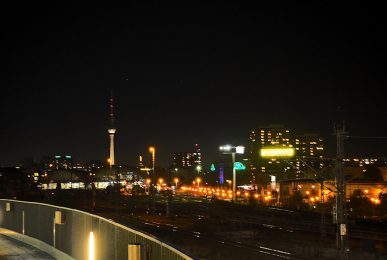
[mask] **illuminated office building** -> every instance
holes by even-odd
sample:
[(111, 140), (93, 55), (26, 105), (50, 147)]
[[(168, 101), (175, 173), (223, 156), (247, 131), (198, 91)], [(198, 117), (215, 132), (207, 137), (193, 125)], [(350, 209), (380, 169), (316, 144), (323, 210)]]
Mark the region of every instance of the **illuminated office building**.
[(296, 152), (296, 158), (293, 160), (297, 170), (297, 173), (301, 173), (301, 171), (306, 169), (308, 165), (317, 170), (322, 169), (324, 165), (323, 160), (324, 146), (323, 139), (317, 134), (304, 134), (295, 136), (294, 141), (294, 145)]
[(250, 168), (253, 181), (256, 179), (258, 174), (278, 174), (278, 172), (282, 172), (289, 168), (285, 166), (281, 161), (274, 158), (270, 158), (264, 159), (260, 158), (259, 153), (260, 149), (264, 148), (277, 147), (293, 147), (292, 141), (291, 134), (289, 129), (282, 125), (269, 125), (250, 131)]
[[(304, 177), (301, 173), (307, 171), (309, 165), (316, 170), (321, 170), (324, 166), (323, 158), (324, 148), (323, 139), (317, 134), (305, 134), (295, 135), (287, 128), (282, 125), (268, 125), (270, 126), (261, 127), (255, 130), (250, 131), (250, 169), (253, 181), (259, 177), (266, 180), (269, 175), (276, 175), (279, 179), (288, 178), (293, 178)], [(277, 158), (262, 158), (259, 151), (263, 148), (287, 148), (285, 147), (294, 148), (295, 152), (295, 156), (286, 160)]]
[(194, 151), (186, 152), (178, 152), (173, 154), (173, 163), (174, 167), (186, 169), (196, 169), (197, 166), (201, 166), (202, 164), (202, 156), (200, 148), (198, 144), (195, 144), (195, 149)]

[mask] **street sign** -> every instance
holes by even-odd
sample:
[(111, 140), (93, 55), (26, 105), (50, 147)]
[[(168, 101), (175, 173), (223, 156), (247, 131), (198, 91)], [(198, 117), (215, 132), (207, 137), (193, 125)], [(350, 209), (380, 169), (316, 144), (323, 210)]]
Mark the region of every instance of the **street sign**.
[(295, 155), (295, 149), (290, 147), (279, 147), (277, 148), (262, 148), (260, 151), (260, 153), (261, 157), (266, 158), (274, 158), (279, 157), (283, 158), (292, 157)]
[(234, 165), (235, 170), (245, 170), (246, 168), (247, 167), (240, 162), (235, 162)]

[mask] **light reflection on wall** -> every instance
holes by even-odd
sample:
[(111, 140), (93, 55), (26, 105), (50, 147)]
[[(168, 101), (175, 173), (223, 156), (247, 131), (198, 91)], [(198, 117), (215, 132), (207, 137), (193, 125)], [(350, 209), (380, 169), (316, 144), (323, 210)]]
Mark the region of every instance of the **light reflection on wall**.
[(0, 226), (1, 226), (3, 221), (5, 212), (1, 206), (0, 208)]

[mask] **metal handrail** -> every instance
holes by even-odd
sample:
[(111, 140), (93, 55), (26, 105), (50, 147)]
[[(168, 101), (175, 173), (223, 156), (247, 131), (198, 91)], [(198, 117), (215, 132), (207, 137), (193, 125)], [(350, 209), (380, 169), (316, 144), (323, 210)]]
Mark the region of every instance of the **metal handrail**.
[(22, 201), (9, 199), (0, 199), (0, 201), (9, 202), (20, 203), (38, 205), (49, 207), (55, 209), (61, 209), (79, 213), (93, 217), (106, 222), (112, 225), (123, 229), (136, 235), (138, 235), (151, 241), (158, 244), (159, 245), (170, 250), (176, 254), (184, 259), (189, 260), (194, 260), (193, 258), (185, 254), (171, 246), (165, 243), (160, 241), (154, 237), (133, 229), (100, 216), (96, 215), (83, 211), (75, 209), (59, 206), (48, 204), (37, 202)]

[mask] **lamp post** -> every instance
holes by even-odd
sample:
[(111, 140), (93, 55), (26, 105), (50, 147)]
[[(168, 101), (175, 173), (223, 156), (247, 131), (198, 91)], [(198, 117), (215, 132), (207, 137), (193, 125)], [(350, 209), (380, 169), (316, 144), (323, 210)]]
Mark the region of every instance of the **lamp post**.
[(198, 185), (199, 188), (200, 186), (201, 178), (198, 177), (197, 176), (196, 181)]
[(149, 150), (150, 154), (151, 152), (152, 158), (152, 171), (153, 177), (154, 179), (155, 164), (155, 149), (154, 147), (150, 147)]
[(151, 181), (151, 179), (147, 178), (146, 180), (147, 194), (149, 194), (150, 185)]
[(231, 189), (232, 181), (231, 180), (226, 180), (226, 181), (229, 185), (230, 190)]
[(244, 154), (245, 147), (244, 146), (240, 146), (224, 145), (225, 146), (220, 146), (219, 149), (222, 153), (227, 154), (231, 154), (232, 156), (232, 172), (233, 176), (232, 185), (232, 201), (235, 202), (236, 200), (236, 175), (235, 160), (236, 154)]
[(198, 170), (198, 175), (200, 175), (200, 172), (202, 169), (201, 165), (197, 165), (196, 168), (197, 172)]
[[(152, 182), (154, 185), (155, 181), (155, 147), (149, 147), (149, 152), (151, 153), (152, 157)], [(153, 186), (151, 190), (152, 196), (152, 211), (154, 214), (155, 210), (155, 191)]]
[(177, 190), (177, 187), (179, 180), (178, 178), (174, 178), (174, 180), (176, 188)]
[(163, 178), (159, 178), (158, 181), (160, 189), (159, 188), (160, 192), (163, 188), (162, 189), (163, 185), (162, 187), (164, 180)]

